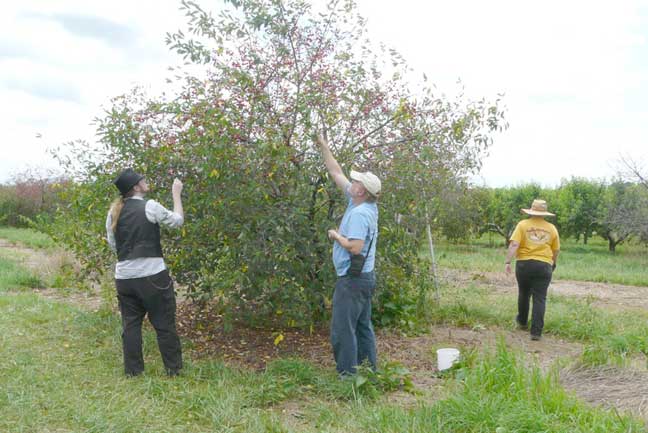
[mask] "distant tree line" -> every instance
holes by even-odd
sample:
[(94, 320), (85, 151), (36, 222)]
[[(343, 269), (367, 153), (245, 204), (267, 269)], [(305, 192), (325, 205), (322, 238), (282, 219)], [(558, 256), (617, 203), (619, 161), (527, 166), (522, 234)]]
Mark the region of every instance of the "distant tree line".
[(58, 192), (68, 184), (69, 180), (56, 174), (51, 171), (35, 169), (27, 169), (13, 175), (9, 181), (0, 184), (0, 225), (5, 225), (17, 227), (26, 227), (33, 223), (36, 218), (50, 218), (61, 203)]
[[(482, 236), (487, 233), (496, 233), (506, 244), (517, 223), (522, 217), (519, 209), (529, 207), (534, 198), (543, 198), (549, 203), (550, 211), (557, 216), (550, 219), (558, 228), (563, 238), (572, 238), (585, 244), (594, 236), (600, 236), (608, 242), (609, 251), (614, 252), (617, 246), (631, 239), (648, 244), (648, 183), (638, 172), (633, 178), (621, 178), (611, 181), (607, 181), (575, 177), (563, 180), (559, 186), (554, 188), (544, 188), (535, 182), (516, 186), (495, 188), (461, 185), (445, 188), (429, 199), (410, 203), (415, 207), (427, 203), (435, 231), (450, 240), (459, 241)], [(0, 185), (0, 225), (27, 226), (37, 218), (44, 219), (50, 218), (58, 207), (71, 205), (58, 193), (70, 186), (70, 180), (50, 173), (36, 170), (27, 170), (13, 176), (9, 182)], [(396, 217), (403, 224), (408, 225), (413, 214)], [(422, 236), (420, 225), (416, 223), (411, 232)]]
[(458, 198), (455, 205), (437, 213), (436, 218), (436, 227), (443, 235), (452, 240), (458, 240), (481, 236), (489, 232), (499, 234), (504, 242), (508, 241), (516, 224), (521, 218), (520, 209), (529, 207), (534, 198), (541, 198), (547, 201), (551, 212), (557, 216), (550, 219), (558, 228), (563, 238), (572, 238), (585, 244), (594, 236), (599, 236), (608, 241), (609, 251), (614, 252), (617, 246), (631, 238), (643, 242), (648, 242), (648, 186), (639, 179), (632, 180), (618, 179), (610, 182), (574, 177), (562, 181), (557, 188), (544, 188), (535, 183), (501, 188), (474, 187), (466, 189)]

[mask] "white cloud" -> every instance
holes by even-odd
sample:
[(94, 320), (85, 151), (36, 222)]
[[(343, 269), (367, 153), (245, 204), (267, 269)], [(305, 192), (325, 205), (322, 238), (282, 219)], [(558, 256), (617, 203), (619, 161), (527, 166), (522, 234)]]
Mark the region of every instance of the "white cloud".
[(482, 176), (488, 184), (499, 185), (531, 180), (552, 185), (569, 176), (610, 177), (615, 173), (608, 162), (617, 159), (621, 150), (640, 155), (648, 138), (648, 120), (639, 103), (638, 93), (648, 97), (646, 51), (646, 1), (603, 2), (550, 0), (545, 2), (496, 1), (488, 2), (461, 0), (450, 2), (424, 2), (401, 0), (396, 7), (377, 7), (373, 1), (361, 0), (360, 8), (368, 13), (371, 35), (388, 41), (404, 55), (416, 69), (424, 72), (443, 89), (451, 89), (456, 79), (461, 78), (468, 95), (493, 97), (504, 92), (510, 129), (497, 137), (495, 144), (485, 162)]
[(112, 97), (128, 91), (135, 85), (142, 85), (156, 94), (163, 86), (167, 66), (178, 63), (177, 57), (168, 51), (164, 43), (164, 32), (174, 31), (184, 23), (176, 1), (153, 2), (149, 0), (134, 2), (120, 0), (111, 2), (63, 1), (34, 1), (14, 2), (3, 7), (3, 13), (0, 17), (0, 85), (0, 124), (3, 134), (0, 144), (3, 156), (0, 166), (0, 181), (7, 180), (10, 174), (28, 165), (51, 167), (57, 165), (46, 150), (76, 139), (94, 140), (95, 130), (90, 124)]

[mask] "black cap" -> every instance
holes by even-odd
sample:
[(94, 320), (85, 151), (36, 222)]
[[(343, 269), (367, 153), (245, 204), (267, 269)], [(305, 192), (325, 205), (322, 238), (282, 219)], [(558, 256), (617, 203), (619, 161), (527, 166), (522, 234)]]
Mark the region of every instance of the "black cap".
[(122, 196), (128, 193), (138, 182), (145, 177), (137, 173), (131, 168), (126, 168), (113, 182), (120, 192)]

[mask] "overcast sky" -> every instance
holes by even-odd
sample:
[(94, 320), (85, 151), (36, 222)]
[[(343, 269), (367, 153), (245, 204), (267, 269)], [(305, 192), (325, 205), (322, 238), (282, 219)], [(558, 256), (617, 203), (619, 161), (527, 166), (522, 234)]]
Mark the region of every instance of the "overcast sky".
[[(570, 176), (613, 177), (616, 159), (622, 154), (645, 160), (648, 153), (648, 0), (582, 1), (578, 0), (541, 2), (464, 0), (442, 1), (412, 0), (358, 0), (360, 11), (368, 19), (370, 36), (399, 50), (415, 70), (425, 73), (440, 90), (449, 94), (456, 92), (459, 78), (469, 96), (493, 98), (503, 92), (510, 129), (496, 137), (478, 181), (494, 187), (532, 181), (551, 186)], [(23, 0), (2, 5), (0, 20), (0, 149), (0, 182), (27, 166), (55, 166), (46, 149), (74, 139), (94, 140), (93, 118), (99, 116), (112, 98), (139, 84), (158, 94), (163, 89), (168, 67), (180, 62), (164, 45), (164, 34), (182, 27), (185, 21), (176, 0), (101, 1), (79, 0)], [(200, 0), (204, 8), (216, 10), (221, 2)]]

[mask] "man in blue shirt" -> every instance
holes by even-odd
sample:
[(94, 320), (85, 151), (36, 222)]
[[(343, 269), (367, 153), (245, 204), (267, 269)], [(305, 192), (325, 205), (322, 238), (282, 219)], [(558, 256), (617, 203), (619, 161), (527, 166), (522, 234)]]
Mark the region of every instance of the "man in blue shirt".
[[(375, 336), (371, 320), (371, 302), (376, 283), (374, 268), (378, 229), (378, 210), (376, 202), (381, 190), (381, 181), (371, 172), (350, 172), (351, 182), (347, 179), (338, 163), (332, 154), (327, 140), (319, 136), (318, 141), (327, 170), (335, 182), (348, 198), (348, 205), (338, 230), (328, 230), (328, 238), (334, 241), (333, 250), (333, 261), (338, 278), (336, 284), (332, 304), (331, 339), (337, 370), (342, 376), (356, 373), (356, 367), (367, 361), (374, 370), (376, 366), (376, 349)], [(352, 256), (360, 255), (365, 258), (363, 266), (355, 272), (352, 266)]]

